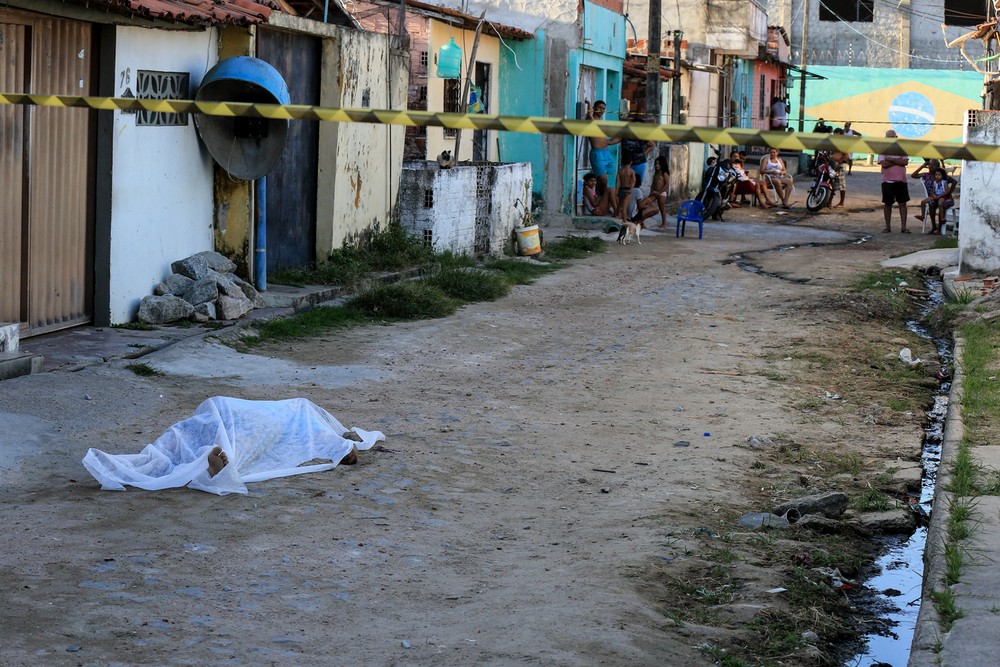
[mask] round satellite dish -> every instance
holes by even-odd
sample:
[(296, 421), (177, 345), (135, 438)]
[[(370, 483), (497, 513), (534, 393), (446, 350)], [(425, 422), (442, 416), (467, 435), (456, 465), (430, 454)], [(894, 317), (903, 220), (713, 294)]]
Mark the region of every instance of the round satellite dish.
[[(250, 180), (264, 176), (274, 167), (284, 147), (288, 130), (288, 120), (253, 117), (232, 117), (195, 114), (195, 125), (202, 140), (217, 163), (235, 178)], [(268, 63), (257, 58), (243, 56), (221, 60), (205, 76), (194, 100), (201, 102), (231, 102), (273, 104), (289, 104), (290, 99), (287, 85), (278, 71)]]

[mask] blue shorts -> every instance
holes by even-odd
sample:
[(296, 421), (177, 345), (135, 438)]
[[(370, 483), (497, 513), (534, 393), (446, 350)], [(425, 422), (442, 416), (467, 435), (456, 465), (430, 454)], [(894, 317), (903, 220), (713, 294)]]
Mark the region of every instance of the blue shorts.
[(609, 148), (593, 148), (590, 152), (590, 162), (591, 170), (595, 175), (600, 176), (609, 174), (613, 166), (613, 161)]
[(633, 170), (636, 175), (636, 181), (635, 183), (636, 187), (641, 187), (647, 167), (646, 161), (641, 163), (631, 165)]

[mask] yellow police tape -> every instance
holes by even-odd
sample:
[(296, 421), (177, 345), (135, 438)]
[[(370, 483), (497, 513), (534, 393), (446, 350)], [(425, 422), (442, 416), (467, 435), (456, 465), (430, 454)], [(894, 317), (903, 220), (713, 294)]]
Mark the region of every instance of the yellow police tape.
[(212, 101), (170, 100), (0, 93), (0, 105), (26, 105), (172, 113), (197, 113), (215, 116), (247, 116), (283, 120), (310, 120), (330, 122), (363, 123), (415, 126), (435, 126), (457, 129), (489, 130), (599, 137), (613, 137), (670, 142), (685, 142), (742, 146), (764, 146), (793, 151), (806, 150), (839, 150), (852, 153), (897, 154), (930, 158), (1000, 162), (1000, 146), (982, 144), (934, 142), (910, 139), (868, 138), (853, 138), (842, 135), (769, 131), (754, 129), (699, 127), (629, 122), (580, 120), (543, 117), (525, 117), (479, 114), (458, 114), (408, 110), (404, 111)]

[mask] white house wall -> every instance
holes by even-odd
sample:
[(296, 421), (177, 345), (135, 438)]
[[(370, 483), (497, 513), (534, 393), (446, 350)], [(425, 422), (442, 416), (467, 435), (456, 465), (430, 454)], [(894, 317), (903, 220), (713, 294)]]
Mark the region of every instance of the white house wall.
[[(170, 263), (197, 252), (213, 249), (213, 168), (210, 156), (200, 143), (192, 117), (185, 126), (169, 127), (136, 126), (137, 114), (114, 111), (110, 249), (110, 322), (119, 323), (134, 320), (141, 297), (152, 294), (154, 287), (170, 274)], [(189, 73), (190, 91), (183, 97), (192, 98), (204, 75), (216, 63), (217, 31), (170, 31), (118, 26), (115, 59), (115, 96), (122, 97), (135, 92), (137, 70)]]
[[(959, 240), (961, 274), (991, 274), (1000, 272), (1000, 200), (995, 196), (996, 184), (1000, 179), (1000, 163), (972, 161), (963, 163), (961, 175), (960, 194), (956, 204), (960, 207)], [(997, 145), (1000, 141), (1000, 112), (990, 111), (974, 111), (968, 113), (965, 142)]]
[(549, 39), (578, 41), (578, 29), (576, 25), (580, 2), (572, 0), (540, 0), (536, 2), (527, 0), (494, 0), (490, 2), (469, 2), (465, 0), (434, 0), (432, 4), (452, 9), (477, 17), (485, 10), (486, 14), (485, 20), (516, 27), (533, 33), (540, 29), (545, 30)]
[[(395, 212), (403, 153), (404, 126), (362, 123), (321, 123), (320, 134), (317, 215), (317, 259), (322, 260), (343, 244), (386, 226)], [(383, 109), (403, 109), (406, 105), (408, 78), (408, 56), (401, 52), (391, 52), (389, 35), (337, 28), (331, 39), (324, 40), (321, 104), (325, 106)]]

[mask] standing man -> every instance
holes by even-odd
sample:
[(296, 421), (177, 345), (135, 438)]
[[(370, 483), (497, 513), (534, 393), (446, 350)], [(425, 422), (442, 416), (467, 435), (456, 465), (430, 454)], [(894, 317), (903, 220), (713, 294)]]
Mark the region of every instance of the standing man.
[(788, 108), (783, 100), (778, 97), (774, 97), (770, 109), (770, 129), (784, 132), (787, 129), (788, 123), (787, 117), (788, 113)]
[[(900, 213), (901, 233), (911, 233), (907, 228), (907, 210), (906, 203), (909, 199), (906, 168), (909, 159), (904, 155), (879, 155), (878, 163), (881, 167), (881, 184), (885, 226), (883, 233), (891, 233), (891, 220), (893, 204), (898, 203)], [(897, 138), (896, 132), (890, 129), (885, 132), (885, 138)]]
[[(608, 183), (608, 175), (614, 164), (610, 151), (608, 147), (620, 142), (621, 138), (608, 139), (602, 136), (588, 138), (591, 147), (589, 157), (591, 170), (598, 178), (597, 193), (600, 198), (607, 189)], [(592, 114), (588, 114), (587, 119), (599, 121), (603, 120), (606, 109), (606, 103), (600, 99), (594, 102)]]
[[(845, 123), (843, 130), (843, 135), (851, 137), (861, 137), (862, 134), (852, 129), (852, 122), (849, 121)], [(848, 152), (847, 155), (846, 162), (848, 166), (847, 174), (851, 175), (853, 167), (853, 160), (852, 153)]]
[[(654, 142), (650, 140), (632, 139), (621, 139), (621, 145), (622, 159), (627, 160), (635, 173), (636, 179), (635, 187), (641, 187), (644, 179), (645, 172), (647, 168), (647, 160), (650, 153), (654, 150), (655, 146)], [(653, 121), (645, 120), (638, 114), (632, 114), (629, 119), (630, 122), (651, 122)]]

